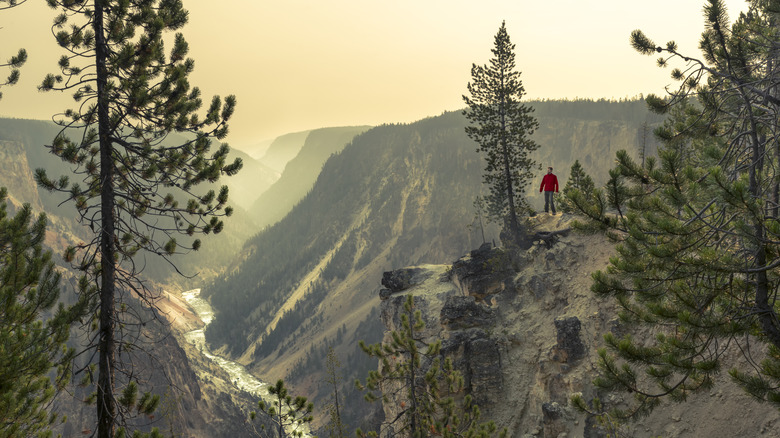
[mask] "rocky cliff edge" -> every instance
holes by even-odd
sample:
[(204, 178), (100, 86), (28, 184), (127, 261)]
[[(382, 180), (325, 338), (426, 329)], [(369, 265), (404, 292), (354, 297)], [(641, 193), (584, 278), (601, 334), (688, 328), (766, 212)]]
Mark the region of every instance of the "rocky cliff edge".
[[(540, 241), (518, 256), (512, 257), (504, 250), (487, 243), (450, 265), (420, 265), (384, 273), (380, 294), (382, 319), (387, 329), (385, 340), (389, 340), (390, 331), (399, 330), (404, 301), (409, 294), (414, 296), (415, 309), (421, 311), (426, 327), (422, 335), (425, 341), (442, 340), (444, 355), (451, 357), (465, 379), (466, 389), (480, 406), (483, 420), (490, 419), (508, 430), (510, 437), (606, 437), (595, 419), (574, 410), (569, 403), (570, 395), (580, 392), (588, 401), (596, 395), (591, 383), (596, 374), (596, 351), (602, 344), (602, 334), (619, 329), (614, 302), (593, 295), (589, 290), (592, 272), (606, 267), (614, 248), (602, 235), (568, 234), (557, 236), (553, 244)], [(694, 437), (699, 436), (779, 436), (780, 415), (776, 409), (754, 402), (725, 378), (711, 392), (691, 397), (687, 403), (664, 405), (649, 416), (627, 426), (628, 436)], [(538, 231), (559, 231), (569, 227), (572, 217), (544, 215), (531, 219)], [(398, 404), (392, 401), (384, 406), (386, 418), (395, 418)], [(616, 396), (600, 394), (601, 398), (619, 402)]]

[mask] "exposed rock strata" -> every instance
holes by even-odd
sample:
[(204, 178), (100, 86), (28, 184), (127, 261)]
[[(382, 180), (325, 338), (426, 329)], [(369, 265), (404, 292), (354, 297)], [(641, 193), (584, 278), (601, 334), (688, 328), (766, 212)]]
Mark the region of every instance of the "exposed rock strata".
[(18, 207), (23, 203), (30, 203), (31, 207), (37, 212), (41, 212), (43, 208), (39, 200), (36, 183), (22, 143), (14, 141), (0, 140), (0, 186), (7, 188), (9, 199), (14, 206)]
[[(465, 377), (466, 389), (480, 406), (484, 419), (492, 419), (501, 427), (507, 427), (510, 437), (606, 437), (597, 420), (575, 411), (568, 403), (572, 393), (581, 393), (589, 400), (596, 396), (591, 383), (596, 374), (596, 352), (603, 344), (601, 334), (609, 332), (621, 332), (613, 302), (595, 297), (590, 291), (590, 273), (607, 266), (612, 249), (601, 236), (559, 235), (551, 247), (542, 238), (528, 250), (510, 258), (504, 250), (485, 245), (449, 265), (423, 265), (389, 272), (384, 275), (381, 308), (382, 319), (389, 332), (400, 329), (400, 317), (407, 294), (414, 296), (415, 310), (420, 310), (426, 325), (423, 335), (425, 343), (442, 339), (442, 354), (450, 358)], [(669, 404), (657, 409), (650, 416), (628, 426), (628, 436), (644, 437), (751, 436), (779, 436), (780, 412), (769, 406), (757, 404), (728, 382), (727, 375), (713, 393), (693, 395), (685, 404)], [(554, 230), (568, 227), (567, 218), (544, 216), (535, 218), (539, 226)], [(727, 414), (712, 416), (713, 409), (730, 411), (725, 402), (746, 413), (736, 418)], [(398, 403), (392, 401), (384, 406), (386, 418), (396, 418)], [(610, 394), (600, 394), (611, 402), (620, 402), (621, 398)]]

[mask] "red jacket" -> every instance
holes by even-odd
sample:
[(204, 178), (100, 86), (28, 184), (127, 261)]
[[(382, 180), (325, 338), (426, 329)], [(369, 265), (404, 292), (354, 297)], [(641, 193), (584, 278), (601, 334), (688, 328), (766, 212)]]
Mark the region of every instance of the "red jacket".
[(558, 181), (556, 175), (548, 173), (543, 178), (540, 188), (540, 192), (545, 191), (553, 191), (558, 192), (559, 190)]

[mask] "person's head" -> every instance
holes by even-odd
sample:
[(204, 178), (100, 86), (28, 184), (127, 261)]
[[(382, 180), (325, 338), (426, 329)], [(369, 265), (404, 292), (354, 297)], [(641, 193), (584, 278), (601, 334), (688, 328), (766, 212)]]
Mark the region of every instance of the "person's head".
[(553, 171), (553, 167), (548, 167), (548, 174), (551, 174)]

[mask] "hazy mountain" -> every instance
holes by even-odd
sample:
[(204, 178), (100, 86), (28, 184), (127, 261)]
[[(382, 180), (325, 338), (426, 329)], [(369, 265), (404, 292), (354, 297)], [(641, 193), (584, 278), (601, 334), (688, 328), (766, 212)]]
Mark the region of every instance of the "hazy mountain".
[[(473, 199), (483, 190), (481, 182), (483, 164), (474, 144), (464, 133), (465, 121), (460, 113), (448, 113), (407, 125), (386, 125), (367, 130), (326, 162), (312, 189), (286, 217), (247, 242), (235, 267), (204, 289), (218, 315), (207, 331), (207, 339), (217, 347), (223, 345), (234, 355), (251, 364), (260, 376), (270, 381), (285, 376), (295, 385), (315, 393), (324, 358), (324, 347), (334, 343), (345, 364), (347, 382), (360, 366), (360, 354), (354, 348), (357, 339), (381, 336), (381, 326), (370, 321), (378, 303), (376, 292), (383, 271), (406, 265), (450, 262), (482, 242), (480, 229), (468, 226), (474, 223)], [(542, 145), (536, 156), (541, 165), (553, 165), (563, 186), (574, 159), (579, 159), (596, 180), (601, 182), (618, 148), (638, 152), (642, 143), (643, 122), (657, 123), (658, 119), (648, 114), (642, 101), (622, 102), (534, 102), (541, 126), (534, 138)], [(538, 204), (538, 182), (532, 181), (528, 197)], [(498, 239), (495, 228), (487, 229), (487, 240)]]
[(243, 162), (243, 168), (238, 174), (225, 179), (220, 183), (228, 185), (230, 190), (229, 194), (232, 204), (241, 208), (247, 210), (254, 204), (258, 197), (276, 182), (280, 178), (280, 173), (256, 160), (246, 153), (237, 149), (231, 149), (228, 162), (240, 157)]
[(257, 160), (263, 157), (275, 139), (266, 139), (268, 140), (263, 140), (250, 145), (240, 146), (236, 147)]
[(44, 209), (38, 195), (37, 186), (31, 168), (27, 159), (23, 143), (16, 141), (12, 141), (0, 139), (0, 187), (6, 187), (9, 199), (13, 205), (18, 206), (24, 203), (29, 203), (33, 209), (40, 212)]
[(310, 130), (287, 134), (277, 137), (273, 141), (262, 156), (257, 160), (280, 173), (284, 170), (285, 165), (296, 156), (303, 146)]
[[(34, 173), (35, 169), (43, 168), (51, 175), (59, 175), (71, 172), (71, 167), (56, 156), (50, 153), (45, 145), (50, 144), (60, 130), (54, 123), (46, 121), (18, 119), (0, 118), (0, 140), (19, 142), (25, 152), (30, 171)], [(76, 218), (75, 208), (60, 205), (61, 197), (41, 189), (33, 182), (41, 203), (48, 214), (72, 219)]]
[(262, 193), (248, 210), (249, 214), (261, 228), (276, 222), (285, 216), (295, 204), (299, 202), (312, 187), (324, 163), (331, 155), (340, 151), (357, 135), (370, 127), (364, 126), (353, 127), (325, 128), (311, 131), (297, 155), (287, 163), (281, 177), (269, 188)]

